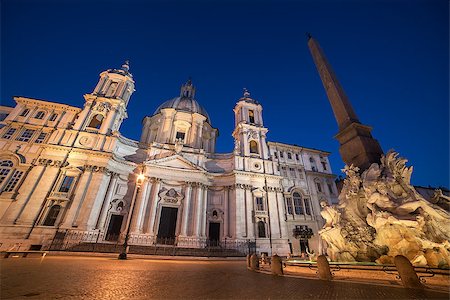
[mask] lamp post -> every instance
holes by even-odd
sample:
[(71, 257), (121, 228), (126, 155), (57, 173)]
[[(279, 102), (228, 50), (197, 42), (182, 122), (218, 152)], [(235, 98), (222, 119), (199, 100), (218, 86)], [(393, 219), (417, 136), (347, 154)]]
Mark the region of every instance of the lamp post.
[(129, 238), (130, 230), (130, 226), (132, 219), (134, 211), (134, 208), (137, 196), (141, 186), (145, 178), (144, 174), (141, 173), (137, 176), (136, 181), (136, 185), (134, 190), (130, 207), (126, 225), (125, 230), (126, 233), (123, 245), (122, 251), (117, 258), (123, 260), (127, 259), (127, 255), (129, 248), (128, 242)]

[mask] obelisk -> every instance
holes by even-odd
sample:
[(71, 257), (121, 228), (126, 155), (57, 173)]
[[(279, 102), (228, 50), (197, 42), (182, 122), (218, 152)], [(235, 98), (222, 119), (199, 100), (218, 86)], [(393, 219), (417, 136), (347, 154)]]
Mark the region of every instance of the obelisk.
[(338, 125), (339, 131), (335, 137), (340, 143), (339, 152), (344, 162), (348, 165), (353, 165), (359, 167), (361, 172), (367, 169), (373, 163), (379, 163), (383, 152), (377, 140), (372, 137), (371, 133), (372, 127), (361, 124), (353, 108), (337, 78), (318, 43), (311, 35), (308, 35), (308, 46), (310, 50), (324, 87)]

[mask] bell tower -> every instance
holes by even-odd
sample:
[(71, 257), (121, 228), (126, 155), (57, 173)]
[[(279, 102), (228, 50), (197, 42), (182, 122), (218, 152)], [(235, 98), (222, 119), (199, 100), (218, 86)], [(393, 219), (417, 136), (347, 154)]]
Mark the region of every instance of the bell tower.
[(119, 130), (121, 123), (127, 116), (126, 108), (132, 94), (135, 90), (133, 77), (129, 70), (129, 62), (127, 60), (119, 69), (110, 69), (101, 73), (99, 81), (92, 93), (84, 95), (85, 103), (83, 110), (79, 115), (72, 129), (99, 133), (109, 135)]
[(269, 154), (266, 142), (266, 135), (269, 130), (263, 126), (262, 107), (258, 101), (250, 97), (250, 92), (246, 89), (244, 89), (243, 97), (238, 100), (234, 109), (235, 117), (235, 129), (232, 135), (235, 140), (235, 154), (246, 157), (255, 157), (268, 160)]

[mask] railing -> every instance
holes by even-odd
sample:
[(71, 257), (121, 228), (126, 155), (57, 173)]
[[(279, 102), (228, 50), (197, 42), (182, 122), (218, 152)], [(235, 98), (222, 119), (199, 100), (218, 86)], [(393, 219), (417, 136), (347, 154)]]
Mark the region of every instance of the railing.
[[(181, 255), (204, 256), (243, 256), (256, 252), (256, 242), (252, 240), (225, 239), (221, 241), (202, 238), (181, 237), (169, 238), (155, 237), (148, 235), (130, 235), (128, 242), (130, 246), (129, 253), (157, 255)], [(97, 231), (63, 230), (56, 231), (56, 233), (48, 250), (56, 251), (95, 252), (103, 252), (118, 253), (123, 250), (123, 244), (125, 239), (125, 235), (115, 235), (107, 234)]]

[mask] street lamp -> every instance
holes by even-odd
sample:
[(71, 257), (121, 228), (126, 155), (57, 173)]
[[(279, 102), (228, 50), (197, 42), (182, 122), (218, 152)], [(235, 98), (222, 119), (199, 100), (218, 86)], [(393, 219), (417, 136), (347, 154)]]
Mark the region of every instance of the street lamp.
[(145, 178), (144, 174), (140, 173), (137, 177), (136, 180), (136, 184), (133, 195), (130, 207), (126, 225), (125, 229), (126, 233), (123, 245), (122, 251), (117, 258), (123, 260), (127, 259), (127, 255), (129, 248), (128, 242), (129, 238), (130, 230), (130, 225), (132, 220), (136, 199), (141, 186)]

